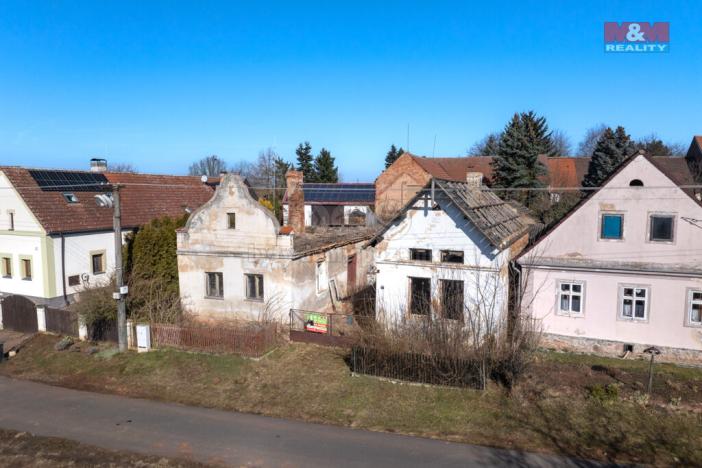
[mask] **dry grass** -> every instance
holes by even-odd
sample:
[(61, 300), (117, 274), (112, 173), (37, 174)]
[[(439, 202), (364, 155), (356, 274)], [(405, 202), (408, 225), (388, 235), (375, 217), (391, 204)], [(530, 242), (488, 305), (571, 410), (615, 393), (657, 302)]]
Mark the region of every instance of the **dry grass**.
[(59, 438), (37, 436), (24, 432), (19, 432), (0, 429), (0, 465), (4, 467), (106, 467), (137, 466), (145, 468), (168, 468), (173, 467), (192, 468), (205, 466), (195, 462), (122, 452), (111, 451)]
[[(233, 356), (197, 354), (170, 350), (141, 354), (112, 355), (108, 352), (90, 355), (83, 351), (54, 352), (55, 337), (38, 336), (14, 358), (0, 366), (2, 374), (76, 388), (225, 409), (488, 445), (615, 461), (641, 462), (662, 465), (681, 464), (702, 465), (702, 424), (692, 413), (701, 410), (702, 370), (661, 366), (660, 390), (666, 392), (647, 404), (636, 399), (635, 381), (645, 379), (645, 363), (641, 363), (550, 353), (541, 354), (525, 380), (508, 396), (495, 385), (486, 392), (395, 383), (367, 377), (352, 376), (345, 361), (347, 351), (300, 344), (283, 346), (257, 362)], [(610, 385), (621, 380), (631, 383), (622, 385), (621, 397), (603, 403), (587, 395), (592, 384)], [(676, 387), (681, 400), (674, 405), (668, 401)]]

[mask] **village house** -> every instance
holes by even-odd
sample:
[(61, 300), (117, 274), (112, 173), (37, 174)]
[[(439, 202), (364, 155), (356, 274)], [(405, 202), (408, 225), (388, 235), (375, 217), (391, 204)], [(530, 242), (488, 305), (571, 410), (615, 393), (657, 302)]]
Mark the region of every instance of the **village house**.
[(189, 177), (107, 172), (106, 161), (96, 159), (91, 162), (91, 171), (50, 170), (0, 166), (0, 296), (17, 295), (25, 296), (36, 304), (57, 307), (66, 306), (82, 288), (106, 282), (114, 268), (114, 252), (113, 209), (96, 204), (96, 196), (110, 197), (112, 184), (123, 184), (121, 191), (122, 225), (125, 235), (155, 218), (166, 216), (177, 217), (197, 208), (211, 197), (214, 191), (211, 184), (203, 183), (199, 177)]
[[(375, 187), (373, 183), (307, 183), (303, 181), (305, 220), (305, 226), (332, 226), (373, 224), (374, 220)], [(283, 224), (288, 224), (289, 209), (288, 194), (286, 190), (283, 200)]]
[(531, 312), (542, 324), (545, 344), (557, 348), (617, 355), (639, 354), (652, 345), (662, 350), (662, 359), (700, 362), (702, 358), (702, 207), (689, 164), (693, 148), (687, 158), (655, 157), (638, 154), (628, 159), (596, 190), (591, 192), (519, 258), (526, 284), (525, 296)]
[(482, 183), (482, 172), (468, 172), (463, 181), (432, 179), (408, 201), (402, 211), (367, 244), (375, 248), (376, 315), (379, 320), (391, 325), (413, 317), (432, 316), (461, 321), (466, 320), (466, 314), (474, 312), (487, 319), (497, 320), (507, 309), (509, 290), (509, 263), (528, 244), (530, 231), (536, 222), (519, 206), (504, 201)]
[(206, 321), (261, 320), (286, 321), (291, 308), (317, 312), (341, 312), (343, 299), (367, 282), (367, 272), (373, 259), (373, 249), (362, 249), (362, 244), (372, 236), (372, 230), (364, 225), (339, 227), (305, 226), (305, 194), (301, 172), (291, 171), (287, 174), (288, 200), (288, 225), (281, 227), (274, 214), (258, 202), (254, 194), (239, 175), (225, 174), (212, 199), (191, 214), (186, 226), (177, 233), (179, 280), (183, 308), (193, 317)]
[[(456, 182), (465, 181), (466, 175), (471, 172), (479, 172), (483, 174), (485, 184), (490, 186), (492, 174), (492, 156), (451, 157), (430, 157), (418, 156), (405, 152), (375, 180), (375, 213), (381, 219), (386, 220), (390, 219), (405, 206), (407, 202), (433, 178)], [(552, 201), (558, 201), (561, 194), (558, 189), (580, 187), (588, 168), (590, 157), (549, 157), (542, 155), (538, 160), (547, 168), (544, 183), (550, 188)]]

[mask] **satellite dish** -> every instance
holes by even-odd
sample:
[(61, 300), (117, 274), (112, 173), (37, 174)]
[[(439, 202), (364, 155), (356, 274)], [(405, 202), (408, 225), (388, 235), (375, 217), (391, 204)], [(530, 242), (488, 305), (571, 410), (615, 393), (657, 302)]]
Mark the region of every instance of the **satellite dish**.
[(206, 175), (202, 175), (201, 178), (201, 182), (203, 183), (207, 183), (208, 179), (208, 176)]
[(98, 207), (105, 207), (109, 208), (113, 206), (113, 198), (105, 194), (99, 194), (94, 196), (96, 203)]

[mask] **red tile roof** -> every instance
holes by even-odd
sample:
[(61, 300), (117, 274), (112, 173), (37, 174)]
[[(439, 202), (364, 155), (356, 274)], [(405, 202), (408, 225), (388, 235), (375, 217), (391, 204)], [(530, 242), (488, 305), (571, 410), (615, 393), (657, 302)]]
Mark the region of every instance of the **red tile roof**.
[[(177, 217), (186, 213), (186, 208), (194, 210), (210, 199), (213, 195), (215, 182), (206, 184), (202, 183), (199, 177), (104, 172), (104, 174), (110, 183), (123, 185), (121, 189), (122, 227), (127, 228), (134, 228), (147, 223), (153, 219), (165, 216)], [(0, 171), (5, 174), (47, 233), (60, 233), (103, 230), (112, 230), (112, 209), (100, 207), (95, 203), (94, 196), (103, 192), (70, 191), (78, 197), (78, 203), (69, 203), (65, 200), (61, 191), (43, 191), (26, 168), (0, 166)], [(84, 171), (66, 171), (70, 172), (86, 172)]]
[[(486, 183), (490, 183), (492, 176), (492, 156), (448, 157), (432, 158), (412, 155), (415, 162), (434, 178), (460, 182), (465, 181), (467, 172), (479, 172), (483, 173)], [(582, 157), (548, 157), (543, 155), (538, 158), (547, 168), (547, 182), (552, 188), (567, 187), (579, 187), (588, 169), (590, 158)]]

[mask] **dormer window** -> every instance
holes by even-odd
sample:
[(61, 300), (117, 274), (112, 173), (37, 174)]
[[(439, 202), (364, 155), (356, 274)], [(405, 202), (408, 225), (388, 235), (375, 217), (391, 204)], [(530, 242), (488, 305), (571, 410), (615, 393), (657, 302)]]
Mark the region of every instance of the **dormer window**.
[(227, 217), (228, 229), (235, 229), (236, 227), (236, 214), (234, 213), (227, 213)]
[(77, 197), (74, 193), (70, 193), (66, 192), (68, 193), (63, 193), (63, 196), (67, 203), (72, 204), (78, 203), (78, 201), (79, 201)]

